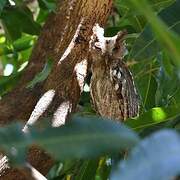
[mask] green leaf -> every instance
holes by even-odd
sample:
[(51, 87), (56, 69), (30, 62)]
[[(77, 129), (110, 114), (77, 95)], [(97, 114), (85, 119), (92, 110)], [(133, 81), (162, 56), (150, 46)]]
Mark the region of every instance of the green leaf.
[(98, 156), (106, 154), (111, 154), (119, 152), (122, 149), (130, 148), (134, 146), (139, 140), (136, 134), (127, 128), (122, 124), (108, 120), (103, 120), (99, 117), (74, 117), (70, 122), (70, 123), (64, 126), (57, 128), (50, 128), (46, 129), (42, 132), (38, 132), (34, 131), (30, 132), (35, 143), (44, 148), (49, 152), (57, 159), (62, 159), (60, 160), (66, 159), (98, 157)]
[(157, 84), (156, 80), (154, 76), (155, 72), (152, 70), (155, 69), (155, 65), (152, 63), (146, 65), (142, 64), (142, 66), (140, 63), (139, 67), (137, 67), (138, 69), (141, 68), (140, 73), (142, 70), (142, 74), (140, 75), (137, 74), (136, 81), (137, 86), (141, 96), (142, 107), (146, 110), (147, 110), (155, 106), (155, 97), (157, 88)]
[(112, 159), (111, 159), (107, 157), (103, 157), (103, 159), (102, 157), (99, 163), (99, 165), (96, 176), (96, 180), (105, 180), (109, 179), (109, 175), (111, 171), (112, 166), (111, 165)]
[(18, 51), (22, 51), (28, 49), (33, 46), (34, 43), (37, 38), (36, 38), (33, 36), (25, 35), (27, 36), (23, 36), (19, 39), (13, 42), (13, 44), (14, 50), (18, 52)]
[(38, 24), (33, 20), (33, 16), (31, 11), (26, 7), (10, 7), (2, 12), (1, 17), (2, 23), (7, 36), (10, 41), (13, 41), (21, 37), (21, 34), (22, 32), (33, 35), (39, 35), (40, 31), (41, 28), (39, 24)]
[(3, 43), (5, 44), (0, 44), (0, 56), (4, 55), (13, 54), (15, 50), (17, 52), (18, 52), (29, 49), (30, 48), (31, 48), (34, 43), (36, 39), (35, 37), (31, 36), (22, 36), (22, 37), (12, 43), (12, 47), (10, 48), (7, 44)]
[(39, 24), (43, 24), (46, 20), (50, 12), (41, 8), (39, 12), (38, 16), (36, 20)]
[(155, 78), (151, 75), (151, 76), (148, 77), (148, 84), (145, 98), (144, 105), (146, 108), (147, 109), (149, 109), (155, 106), (155, 96), (157, 88), (157, 83)]
[[(177, 67), (180, 65), (179, 60), (180, 55), (179, 50), (179, 37), (174, 33), (169, 31), (168, 29), (172, 29), (177, 33), (179, 34), (180, 32), (179, 24), (180, 20), (179, 15), (180, 1), (178, 0), (172, 5), (169, 7), (163, 10), (159, 15), (162, 19), (168, 26), (167, 28), (158, 18), (155, 17), (155, 16), (147, 5), (145, 5), (145, 1), (142, 2), (144, 3), (139, 3), (138, 4), (136, 0), (131, 0), (132, 4), (144, 14), (149, 21), (151, 26), (156, 34), (160, 44), (164, 46), (164, 47), (172, 58), (172, 60)], [(130, 58), (133, 58), (137, 60), (144, 59), (149, 59), (155, 56), (160, 50), (159, 44), (154, 40), (156, 39), (153, 35), (152, 30), (151, 32), (150, 26), (147, 26), (135, 43), (130, 54)]]
[(6, 128), (0, 128), (0, 148), (3, 149), (11, 155), (18, 156), (22, 159), (22, 155), (17, 153), (13, 154), (11, 151), (12, 147), (18, 151), (20, 150), (24, 151), (28, 145), (32, 142), (44, 148), (53, 155), (57, 159), (61, 159), (88, 158), (97, 157), (101, 155), (108, 154), (118, 153), (122, 149), (131, 148), (139, 142), (138, 136), (133, 132), (122, 124), (113, 121), (107, 120), (102, 120), (102, 118), (94, 117), (85, 118), (79, 117), (74, 117), (72, 121), (68, 124), (64, 126), (57, 128), (47, 128), (44, 130), (40, 131), (36, 129), (30, 129), (30, 132), (26, 133), (22, 133), (22, 127), (18, 125), (14, 125)]
[(155, 39), (155, 37), (151, 29), (150, 30), (150, 26), (146, 26), (146, 28), (144, 30), (136, 40), (130, 52), (129, 58), (137, 60), (137, 61), (145, 59), (151, 59), (156, 56), (156, 55), (160, 50), (160, 49), (159, 45)]
[(55, 0), (38, 0), (39, 6), (43, 9), (48, 9), (50, 11), (55, 11), (56, 5), (54, 1)]
[(11, 90), (13, 90), (11, 89), (15, 86), (21, 75), (21, 74), (19, 71), (18, 73), (10, 75), (11, 76), (0, 76), (0, 94), (1, 96), (5, 94)]
[(155, 133), (149, 137), (146, 138), (142, 141), (134, 148), (130, 154), (129, 158), (127, 160), (121, 161), (117, 169), (112, 174), (110, 179), (113, 180), (132, 180), (136, 179), (141, 180), (169, 180), (178, 175), (179, 175), (180, 171), (180, 136), (177, 132), (170, 130), (162, 130), (162, 131)]
[(96, 171), (98, 167), (99, 161), (99, 159), (91, 159), (93, 160), (88, 160), (84, 162), (76, 176), (77, 177), (73, 179), (75, 180), (90, 180), (95, 179)]
[[(145, 18), (142, 15), (137, 9), (138, 8), (133, 7), (131, 3), (128, 2), (130, 1), (124, 0), (116, 0), (115, 3), (115, 8), (117, 8), (118, 12), (119, 13), (121, 18), (119, 18), (117, 22), (118, 26), (123, 27), (128, 26), (126, 27), (131, 26), (131, 29), (133, 28), (136, 31), (133, 31), (133, 33), (137, 32), (141, 32), (142, 31), (144, 27), (147, 22)], [(175, 1), (176, 0), (148, 0), (149, 4), (153, 9), (154, 10), (158, 12), (166, 7), (167, 7)], [(129, 28), (127, 28), (128, 32), (131, 33), (131, 30), (129, 32)], [(116, 10), (115, 11), (116, 13)]]
[(36, 75), (32, 81), (30, 81), (26, 87), (29, 88), (33, 88), (36, 84), (44, 81), (48, 76), (52, 69), (53, 63), (54, 62), (50, 59), (49, 58), (45, 65), (42, 71)]
[(25, 164), (26, 158), (27, 149), (27, 145), (31, 143), (31, 140), (28, 134), (24, 134), (22, 131), (22, 125), (18, 124), (12, 124), (8, 126), (3, 128), (0, 128), (0, 146), (1, 150), (5, 151), (5, 154), (10, 158), (10, 162), (14, 164), (12, 165), (21, 165), (21, 166)]
[(146, 112), (141, 115), (136, 119), (130, 119), (126, 121), (125, 120), (125, 125), (129, 126), (130, 127), (134, 130), (140, 130), (145, 128), (148, 127), (158, 124), (162, 122), (164, 122), (172, 120), (179, 116), (180, 116), (180, 104), (175, 105), (177, 106), (170, 106), (166, 108), (162, 107), (157, 107), (153, 108), (147, 112)]
[(174, 73), (175, 71), (174, 67), (171, 62), (170, 58), (167, 54), (166, 52), (162, 52), (162, 55), (160, 60), (162, 64), (161, 65), (163, 68), (164, 72), (169, 78), (172, 77), (174, 77), (172, 76), (176, 74)]
[(166, 58), (168, 57), (162, 56), (163, 59), (160, 58), (159, 60), (161, 65), (161, 67), (157, 76), (158, 87), (156, 95), (156, 104), (159, 106), (166, 106), (171, 104), (172, 106), (173, 104), (175, 105), (180, 103), (180, 85), (179, 87), (180, 81), (176, 74), (174, 66), (172, 66), (170, 62), (167, 61), (170, 60)]
[(158, 11), (163, 9), (169, 6), (177, 0), (151, 0), (150, 3), (153, 9)]
[(0, 16), (7, 2), (7, 0), (1, 0), (0, 3)]

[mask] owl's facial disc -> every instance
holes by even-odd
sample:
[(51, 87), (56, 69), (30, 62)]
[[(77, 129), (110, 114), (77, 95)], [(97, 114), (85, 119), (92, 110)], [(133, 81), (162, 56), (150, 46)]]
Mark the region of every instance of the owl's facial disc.
[(126, 31), (122, 31), (120, 32), (116, 35), (112, 37), (104, 37), (104, 29), (102, 28), (97, 24), (96, 24), (93, 29), (93, 34), (91, 38), (90, 45), (91, 50), (93, 50), (93, 53), (98, 53), (96, 54), (100, 56), (103, 55), (107, 56), (105, 55), (111, 56), (114, 58), (118, 58), (122, 59), (125, 55), (127, 52), (126, 47), (125, 49), (125, 44), (124, 40), (125, 36), (127, 33)]
[(105, 39), (105, 46), (104, 44), (105, 48), (105, 52), (103, 52), (111, 56), (113, 53), (113, 49), (115, 45), (117, 36), (115, 36), (110, 38), (108, 37), (103, 38)]

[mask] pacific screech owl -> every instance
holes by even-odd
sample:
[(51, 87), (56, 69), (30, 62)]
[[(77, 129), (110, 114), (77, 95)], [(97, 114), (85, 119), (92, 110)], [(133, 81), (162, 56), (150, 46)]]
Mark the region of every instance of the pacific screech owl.
[(125, 63), (123, 62), (123, 58), (126, 53), (125, 43), (123, 39), (126, 32), (119, 32), (116, 36), (112, 37), (104, 37), (104, 30), (97, 25), (93, 29), (93, 33), (90, 44), (90, 49), (92, 57), (92, 74), (90, 86), (90, 91), (93, 103), (95, 109), (101, 116), (117, 120), (122, 121), (130, 117), (134, 117), (138, 115), (139, 111), (139, 97), (136, 90), (133, 79), (132, 75)]

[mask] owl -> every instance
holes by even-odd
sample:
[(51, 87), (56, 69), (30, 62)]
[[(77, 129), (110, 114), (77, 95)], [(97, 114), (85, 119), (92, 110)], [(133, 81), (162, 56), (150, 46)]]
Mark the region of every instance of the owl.
[(139, 98), (133, 79), (132, 74), (123, 60), (123, 59), (127, 52), (125, 45), (124, 35), (126, 35), (126, 31), (120, 32), (114, 37), (104, 37), (104, 29), (96, 25), (93, 29), (93, 34), (91, 38), (90, 46), (90, 50), (92, 59), (92, 67), (91, 65), (92, 75), (90, 85), (90, 92), (92, 100), (93, 105), (97, 113), (98, 113), (103, 117), (105, 117), (119, 121), (123, 121), (129, 118), (137, 116), (139, 112)]

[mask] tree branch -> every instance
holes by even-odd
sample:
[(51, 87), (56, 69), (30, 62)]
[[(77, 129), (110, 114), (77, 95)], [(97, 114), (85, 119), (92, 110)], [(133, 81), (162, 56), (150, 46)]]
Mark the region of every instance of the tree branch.
[[(103, 27), (111, 8), (112, 0), (105, 0), (101, 1), (97, 0), (66, 0), (62, 1), (58, 0), (56, 13), (51, 14), (44, 26), (41, 34), (34, 48), (28, 65), (19, 82), (14, 90), (8, 94), (4, 96), (0, 103), (0, 124), (5, 125), (15, 121), (19, 120), (25, 123), (30, 117), (35, 107), (47, 91), (53, 90), (54, 94), (43, 111), (39, 105), (40, 110), (38, 110), (39, 114), (36, 117), (33, 122), (39, 119), (39, 117), (47, 117), (53, 114), (53, 119), (52, 126), (61, 126), (62, 120), (58, 114), (62, 114), (64, 108), (65, 110), (65, 118), (71, 113), (75, 111), (82, 89), (84, 81), (84, 77), (86, 74), (85, 70), (87, 66), (89, 50), (89, 41), (92, 34), (92, 29), (95, 23), (99, 23)], [(45, 175), (53, 164), (53, 160), (43, 151), (36, 147), (32, 147), (29, 152), (28, 159), (31, 164), (37, 169)], [(54, 59), (53, 68), (47, 79), (42, 83), (38, 83), (31, 89), (26, 88), (27, 84), (33, 79), (36, 74), (42, 70), (48, 58)], [(83, 76), (81, 77), (80, 68), (84, 67)], [(46, 158), (46, 162), (42, 161)]]

